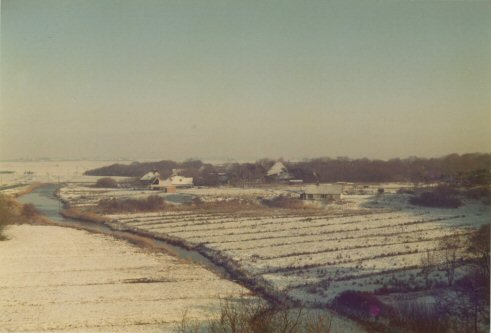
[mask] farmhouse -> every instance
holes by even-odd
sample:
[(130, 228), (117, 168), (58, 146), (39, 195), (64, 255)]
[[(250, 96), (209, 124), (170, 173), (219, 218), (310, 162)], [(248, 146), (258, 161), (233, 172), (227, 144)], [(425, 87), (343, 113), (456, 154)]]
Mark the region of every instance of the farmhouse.
[(160, 177), (156, 177), (148, 187), (152, 190), (160, 190), (165, 192), (172, 193), (176, 191), (176, 188), (169, 179), (165, 180), (164, 180)]
[(184, 188), (189, 187), (193, 187), (193, 178), (191, 177), (176, 176), (178, 175), (174, 176), (171, 176), (168, 180), (173, 186), (178, 187)]
[(317, 185), (310, 185), (305, 187), (300, 196), (301, 199), (306, 200), (316, 200), (321, 201), (336, 200), (340, 200), (342, 192), (343, 187), (339, 184), (319, 184)]
[(293, 177), (289, 172), (285, 165), (280, 161), (277, 161), (267, 172), (267, 176), (266, 174), (267, 179), (271, 180), (282, 181), (286, 181), (292, 179)]
[(147, 173), (140, 178), (140, 182), (144, 185), (148, 185), (152, 184), (155, 180), (156, 178), (160, 178), (160, 175), (158, 171), (157, 170), (153, 170), (153, 171)]

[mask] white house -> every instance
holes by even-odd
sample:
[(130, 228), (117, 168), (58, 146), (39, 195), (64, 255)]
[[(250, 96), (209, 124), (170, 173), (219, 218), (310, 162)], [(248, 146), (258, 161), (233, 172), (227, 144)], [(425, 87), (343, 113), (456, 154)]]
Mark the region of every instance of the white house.
[(173, 186), (178, 187), (193, 187), (193, 178), (191, 177), (175, 176), (171, 176), (171, 177), (167, 179), (170, 181)]
[(293, 178), (293, 176), (289, 173), (287, 168), (286, 167), (281, 161), (277, 161), (267, 172), (267, 176), (269, 179), (280, 180), (288, 180)]
[(169, 179), (164, 180), (160, 177), (156, 177), (151, 183), (148, 187), (152, 190), (159, 190), (167, 192), (175, 192), (176, 188)]

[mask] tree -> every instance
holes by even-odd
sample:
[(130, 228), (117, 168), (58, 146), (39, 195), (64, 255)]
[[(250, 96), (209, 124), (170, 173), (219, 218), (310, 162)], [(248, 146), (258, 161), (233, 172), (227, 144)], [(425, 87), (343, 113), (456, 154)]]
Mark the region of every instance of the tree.
[(433, 253), (428, 250), (423, 256), (421, 259), (421, 272), (424, 277), (425, 281), (426, 288), (430, 287), (429, 279), (429, 275), (432, 273), (435, 268), (435, 263), (436, 261)]
[(469, 242), (468, 251), (471, 256), (473, 264), (481, 278), (485, 281), (489, 282), (490, 278), (490, 224), (486, 224), (481, 226), (478, 230), (469, 237)]
[(454, 281), (455, 275), (455, 270), (460, 259), (462, 254), (462, 248), (463, 246), (461, 238), (457, 235), (451, 235), (445, 237), (441, 240), (439, 244), (439, 248), (441, 252), (443, 269), (445, 270), (447, 276), (448, 286), (452, 286)]
[(479, 332), (479, 322), (489, 322), (489, 280), (483, 281), (481, 276), (475, 270), (456, 282), (458, 297), (458, 315), (462, 318), (466, 318), (471, 329), (475, 333)]

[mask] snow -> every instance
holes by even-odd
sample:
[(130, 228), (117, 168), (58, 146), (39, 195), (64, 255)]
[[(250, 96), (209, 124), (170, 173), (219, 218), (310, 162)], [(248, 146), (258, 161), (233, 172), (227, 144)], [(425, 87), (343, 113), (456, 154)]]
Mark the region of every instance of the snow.
[[(310, 304), (318, 302), (327, 303), (340, 292), (347, 289), (374, 290), (382, 287), (388, 281), (382, 277), (396, 277), (409, 280), (408, 272), (419, 266), (423, 255), (427, 251), (438, 253), (438, 242), (448, 235), (465, 235), (478, 226), (488, 222), (489, 207), (472, 201), (457, 209), (428, 209), (409, 205), (404, 194), (385, 194), (380, 196), (374, 195), (346, 195), (344, 200), (321, 209), (308, 211), (270, 210), (265, 209), (253, 211), (221, 212), (186, 211), (109, 215), (115, 223), (165, 236), (176, 237), (217, 252), (233, 260), (250, 274), (263, 277), (279, 290), (285, 290), (293, 297)], [(252, 189), (237, 189), (206, 189), (205, 195), (216, 195), (217, 191), (232, 198), (251, 196), (266, 191), (262, 188)], [(419, 275), (414, 283), (423, 284), (423, 278)], [(312, 294), (312, 287), (318, 290)]]
[[(0, 192), (5, 193), (14, 193), (24, 189), (20, 187), (6, 190), (2, 189), (14, 186), (26, 186), (35, 182), (47, 183), (68, 182), (90, 184), (94, 184), (101, 176), (88, 176), (84, 175), (85, 171), (115, 163), (122, 163), (118, 161), (35, 161), (29, 162), (25, 161), (9, 162), (2, 161), (0, 164), (0, 172), (13, 172), (11, 173), (0, 173)], [(126, 177), (111, 177), (118, 181), (129, 179)]]
[(0, 242), (0, 324), (2, 332), (42, 331), (85, 332), (171, 332), (186, 310), (188, 317), (204, 321), (219, 307), (220, 298), (241, 295), (247, 291), (241, 286), (221, 278), (201, 266), (181, 261), (167, 254), (146, 252), (128, 243), (105, 236), (62, 227), (22, 225), (8, 227), (7, 232), (9, 240)]

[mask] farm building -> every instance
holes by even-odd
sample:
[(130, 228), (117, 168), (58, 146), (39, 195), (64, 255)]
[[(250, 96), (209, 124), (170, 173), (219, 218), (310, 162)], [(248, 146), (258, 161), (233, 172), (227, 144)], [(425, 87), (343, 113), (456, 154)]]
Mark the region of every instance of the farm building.
[(160, 177), (156, 177), (148, 187), (152, 190), (161, 190), (166, 192), (171, 193), (176, 191), (176, 188), (169, 179), (165, 180), (164, 180)]
[(293, 177), (289, 172), (285, 165), (280, 161), (277, 161), (267, 172), (267, 179), (271, 180), (282, 181), (286, 181), (292, 179)]
[(160, 178), (160, 175), (158, 171), (157, 170), (153, 170), (153, 171), (147, 173), (140, 178), (140, 182), (144, 185), (148, 185), (152, 184), (155, 180), (155, 179)]
[(316, 200), (320, 201), (335, 200), (340, 200), (342, 192), (343, 187), (339, 184), (319, 184), (317, 185), (310, 185), (305, 187), (300, 196), (301, 199), (306, 200)]
[(178, 187), (193, 187), (193, 178), (191, 177), (175, 176), (171, 176), (168, 180), (170, 181), (173, 186)]

